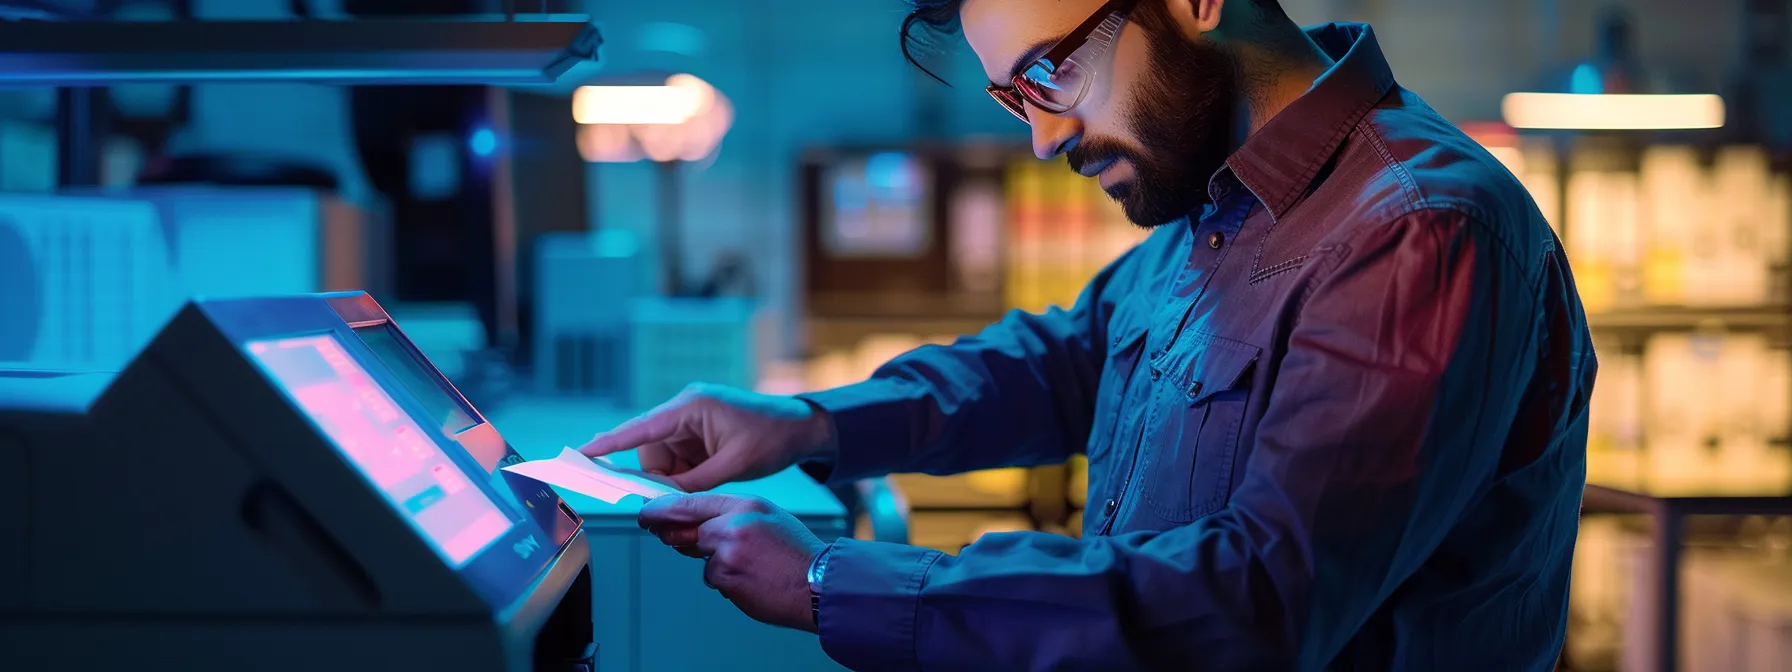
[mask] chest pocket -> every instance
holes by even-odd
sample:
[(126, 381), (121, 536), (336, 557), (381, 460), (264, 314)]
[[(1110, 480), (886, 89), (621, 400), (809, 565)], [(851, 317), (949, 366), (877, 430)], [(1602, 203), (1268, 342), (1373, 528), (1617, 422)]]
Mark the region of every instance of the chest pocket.
[(1120, 420), (1127, 396), (1129, 383), (1140, 361), (1149, 326), (1149, 311), (1135, 302), (1122, 304), (1110, 320), (1108, 330), (1109, 339), (1104, 359), (1091, 434), (1085, 452), (1092, 460), (1106, 455), (1116, 443), (1117, 435), (1121, 434)]
[(1260, 349), (1247, 343), (1210, 335), (1195, 343), (1187, 363), (1163, 376), (1168, 385), (1157, 393), (1155, 400), (1163, 420), (1151, 445), (1152, 464), (1142, 473), (1148, 484), (1144, 497), (1157, 516), (1170, 523), (1187, 523), (1223, 508), (1231, 493), (1242, 424), (1250, 394), (1248, 372), (1260, 355)]

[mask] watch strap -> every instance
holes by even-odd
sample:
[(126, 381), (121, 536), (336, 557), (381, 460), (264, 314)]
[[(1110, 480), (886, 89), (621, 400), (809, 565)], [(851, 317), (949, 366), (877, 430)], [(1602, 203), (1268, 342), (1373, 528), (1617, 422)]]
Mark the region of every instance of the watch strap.
[(831, 544), (818, 553), (812, 561), (808, 571), (808, 579), (811, 601), (813, 623), (819, 628), (819, 614), (822, 591), (822, 585), (828, 561), (834, 548)]

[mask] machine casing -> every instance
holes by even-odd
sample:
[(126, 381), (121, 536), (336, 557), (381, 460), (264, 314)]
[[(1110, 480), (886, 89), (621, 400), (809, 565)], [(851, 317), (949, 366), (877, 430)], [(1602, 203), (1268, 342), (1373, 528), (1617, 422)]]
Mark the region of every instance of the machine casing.
[(588, 669), (592, 657), (591, 578), (580, 518), (547, 487), (497, 469), (521, 458), (412, 347), (410, 353), (478, 423), (461, 432), (430, 437), (512, 518), (510, 530), (456, 568), (449, 564), (247, 354), (244, 343), (259, 337), (331, 333), (407, 414), (421, 418), (423, 403), (353, 329), (391, 323), (383, 310), (363, 293), (189, 303), (121, 373), (113, 374), (0, 373), (0, 533), (0, 669), (459, 670)]

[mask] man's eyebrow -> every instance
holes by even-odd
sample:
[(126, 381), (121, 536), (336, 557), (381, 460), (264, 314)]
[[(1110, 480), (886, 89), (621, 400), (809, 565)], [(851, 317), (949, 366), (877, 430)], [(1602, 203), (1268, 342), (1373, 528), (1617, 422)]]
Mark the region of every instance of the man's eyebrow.
[(1001, 86), (1007, 86), (1015, 77), (1021, 73), (1022, 69), (1041, 56), (1050, 48), (1062, 40), (1062, 36), (1039, 41), (1035, 43), (1017, 57), (1009, 69), (1006, 81), (997, 84)]

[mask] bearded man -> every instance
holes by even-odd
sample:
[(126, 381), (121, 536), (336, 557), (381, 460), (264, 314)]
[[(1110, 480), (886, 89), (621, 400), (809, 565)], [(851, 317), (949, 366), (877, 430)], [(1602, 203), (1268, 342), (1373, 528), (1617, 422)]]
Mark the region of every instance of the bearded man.
[(946, 473), (1089, 458), (1089, 503), (1080, 540), (1041, 532), (990, 534), (955, 555), (909, 546), (844, 539), (826, 544), (765, 501), (706, 493), (651, 501), (640, 522), (667, 544), (707, 561), (705, 580), (755, 619), (817, 632), (836, 661), (858, 670), (1235, 669), (1551, 669), (1564, 640), (1570, 563), (1584, 481), (1587, 407), (1597, 364), (1563, 248), (1523, 187), (1499, 162), (1395, 80), (1368, 26), (1336, 24), (1301, 30), (1272, 0), (918, 0), (903, 36), (962, 34), (983, 65), (991, 97), (1031, 128), (1033, 148), (1099, 183), (1151, 237), (1096, 276), (1071, 310), (1012, 314), (975, 336), (901, 355), (861, 384), (791, 398), (701, 386), (584, 446), (591, 456), (638, 447), (642, 463), (695, 492), (807, 462), (826, 463), (838, 481), (894, 472)]

